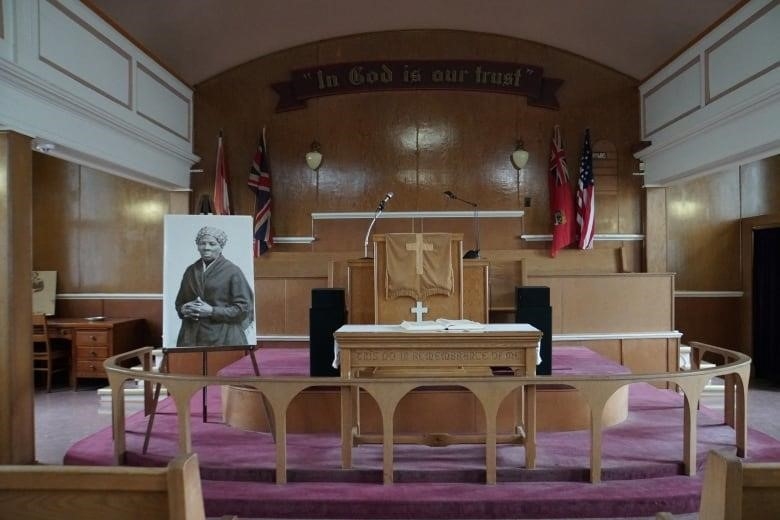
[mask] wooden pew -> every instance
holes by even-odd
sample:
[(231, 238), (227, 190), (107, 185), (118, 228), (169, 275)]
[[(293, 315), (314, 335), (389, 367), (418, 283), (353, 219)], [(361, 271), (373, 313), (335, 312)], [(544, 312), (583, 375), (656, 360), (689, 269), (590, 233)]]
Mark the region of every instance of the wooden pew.
[(14, 520), (73, 519), (151, 520), (156, 519), (185, 520), (206, 520), (197, 456), (191, 455), (174, 458), (166, 468), (149, 468), (118, 466), (0, 465), (0, 516)]
[[(729, 455), (724, 455), (713, 451), (708, 454), (705, 472), (698, 520), (774, 520), (780, 518), (780, 462), (744, 462), (739, 458)], [(675, 517), (669, 513), (657, 513), (656, 520), (671, 520)]]

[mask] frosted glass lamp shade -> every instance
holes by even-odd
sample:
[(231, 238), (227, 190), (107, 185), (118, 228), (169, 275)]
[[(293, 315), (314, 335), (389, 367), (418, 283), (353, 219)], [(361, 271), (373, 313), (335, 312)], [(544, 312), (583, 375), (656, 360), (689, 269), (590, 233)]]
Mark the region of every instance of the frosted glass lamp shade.
[(320, 167), (323, 159), (323, 155), (320, 151), (320, 146), (318, 142), (314, 141), (311, 146), (311, 150), (305, 154), (305, 159), (307, 166), (311, 169), (315, 171)]
[(528, 161), (529, 157), (529, 153), (523, 147), (522, 141), (518, 141), (516, 148), (511, 154), (510, 157), (511, 162), (515, 168), (515, 169), (520, 170), (524, 168)]

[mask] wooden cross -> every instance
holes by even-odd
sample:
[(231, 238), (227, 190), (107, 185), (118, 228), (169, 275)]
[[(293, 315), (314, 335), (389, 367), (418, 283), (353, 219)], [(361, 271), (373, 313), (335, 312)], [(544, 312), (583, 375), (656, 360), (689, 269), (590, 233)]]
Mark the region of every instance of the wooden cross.
[(423, 239), (422, 234), (416, 234), (416, 239), (414, 243), (406, 243), (406, 251), (416, 251), (416, 275), (423, 275), (423, 251), (433, 251), (433, 244), (429, 243), (423, 243)]
[(422, 301), (417, 301), (415, 306), (410, 309), (413, 314), (416, 314), (416, 322), (422, 322), (422, 315), (428, 312), (428, 308), (423, 306)]

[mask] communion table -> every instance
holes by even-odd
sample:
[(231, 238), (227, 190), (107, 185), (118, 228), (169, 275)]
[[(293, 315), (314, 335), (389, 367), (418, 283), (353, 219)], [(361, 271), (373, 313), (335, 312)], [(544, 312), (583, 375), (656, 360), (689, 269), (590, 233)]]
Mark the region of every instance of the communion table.
[[(536, 372), (537, 351), (542, 332), (527, 324), (487, 324), (480, 330), (410, 331), (398, 325), (344, 325), (334, 333), (342, 378), (369, 377), (427, 378), (438, 377), (491, 376), (493, 367), (509, 368), (515, 375), (534, 376)], [(361, 442), (358, 400), (359, 392), (354, 388), (341, 388), (342, 444), (342, 466), (351, 467), (351, 446)], [(516, 429), (522, 438), (514, 440), (525, 445), (527, 467), (533, 468), (535, 459), (536, 407), (536, 388), (531, 384), (525, 390), (523, 399), (519, 401), (523, 409), (518, 416), (522, 423)]]

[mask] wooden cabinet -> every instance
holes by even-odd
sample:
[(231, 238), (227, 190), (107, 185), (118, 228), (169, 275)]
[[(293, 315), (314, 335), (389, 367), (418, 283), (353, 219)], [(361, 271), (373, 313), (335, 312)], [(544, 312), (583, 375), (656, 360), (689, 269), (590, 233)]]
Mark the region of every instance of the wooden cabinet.
[(128, 318), (107, 318), (97, 321), (90, 321), (85, 319), (53, 318), (48, 321), (51, 336), (55, 338), (64, 338), (71, 341), (72, 353), (71, 383), (75, 386), (78, 379), (86, 379), (105, 378), (106, 374), (102, 363), (109, 357), (137, 348), (144, 346), (144, 320)]

